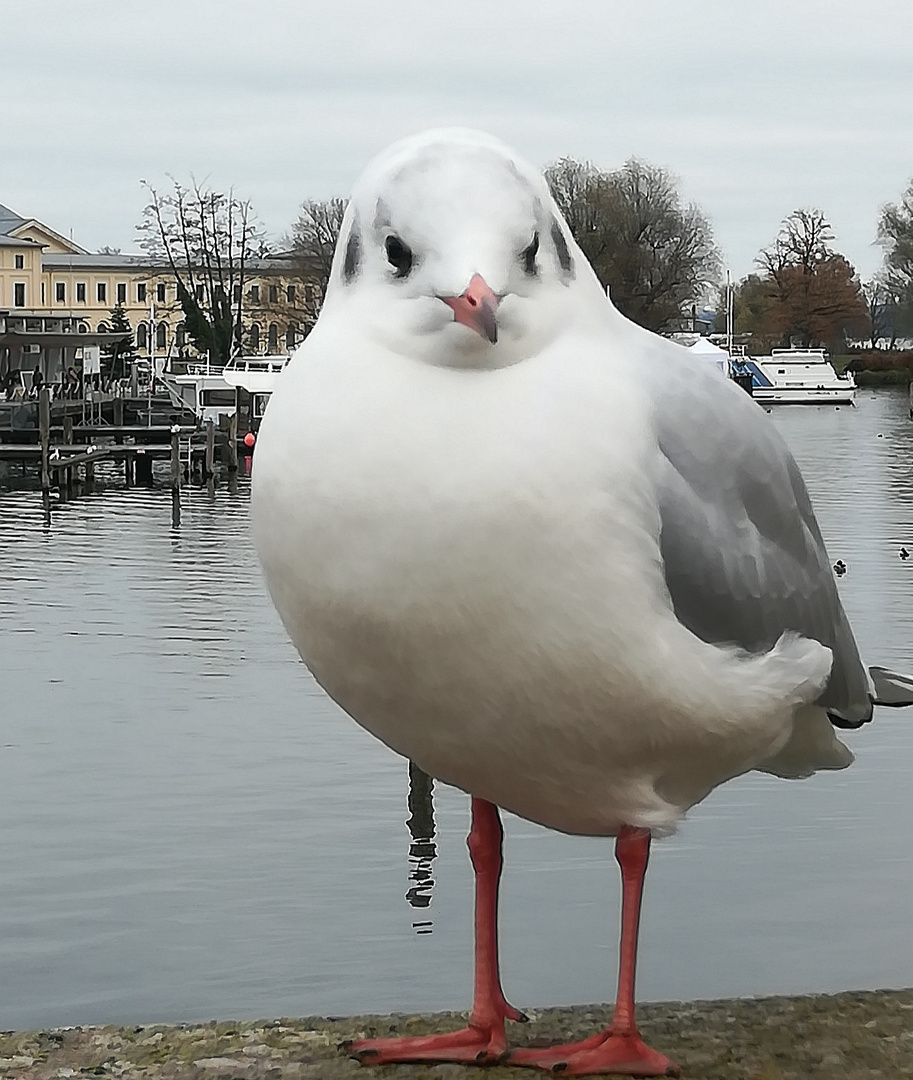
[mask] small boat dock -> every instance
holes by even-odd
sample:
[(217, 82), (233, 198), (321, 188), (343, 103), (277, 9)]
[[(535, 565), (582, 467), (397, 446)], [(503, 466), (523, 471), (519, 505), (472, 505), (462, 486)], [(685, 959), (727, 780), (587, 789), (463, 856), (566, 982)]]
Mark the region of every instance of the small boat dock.
[(94, 489), (96, 466), (103, 461), (122, 464), (125, 487), (152, 486), (155, 461), (168, 462), (173, 501), (173, 523), (180, 522), (180, 487), (194, 477), (212, 485), (218, 472), (226, 473), (230, 483), (237, 475), (244, 456), (251, 453), (252, 437), (239, 439), (237, 413), (200, 424), (192, 412), (175, 407), (171, 399), (128, 398), (96, 393), (81, 399), (53, 399), (49, 387), (44, 387), (35, 400), (0, 402), (0, 462), (13, 469), (17, 464), (24, 475), (37, 465), (45, 508), (49, 509), (52, 488), (61, 502)]

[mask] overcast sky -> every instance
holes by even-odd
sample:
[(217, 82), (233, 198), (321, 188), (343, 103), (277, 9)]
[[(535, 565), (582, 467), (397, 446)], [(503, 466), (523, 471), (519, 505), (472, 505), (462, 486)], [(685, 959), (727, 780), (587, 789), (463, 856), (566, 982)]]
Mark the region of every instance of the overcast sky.
[(613, 169), (633, 155), (673, 171), (685, 199), (699, 203), (736, 278), (750, 271), (758, 251), (773, 239), (783, 217), (798, 206), (820, 207), (832, 223), (840, 249), (866, 278), (880, 265), (881, 251), (873, 244), (880, 205), (898, 199), (913, 175), (913, 0), (420, 0), (42, 0), (0, 0), (3, 99), (0, 108), (0, 201), (24, 216), (37, 217), (92, 251), (106, 244), (133, 251), (144, 199), (140, 179), (159, 184), (195, 176), (248, 197), (274, 240), (290, 229), (301, 200), (346, 193), (367, 159), (396, 137), (428, 127), (456, 123), (488, 129), (541, 165), (567, 155)]

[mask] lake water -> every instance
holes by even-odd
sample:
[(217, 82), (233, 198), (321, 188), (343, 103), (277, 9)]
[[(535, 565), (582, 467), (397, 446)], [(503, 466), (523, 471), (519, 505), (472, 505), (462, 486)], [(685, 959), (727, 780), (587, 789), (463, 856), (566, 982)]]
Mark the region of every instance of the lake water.
[[(428, 840), (427, 801), (413, 792), (413, 837), (407, 827), (408, 765), (357, 727), (321, 693), (293, 652), (264, 592), (247, 529), (248, 492), (186, 490), (182, 526), (171, 529), (168, 491), (112, 488), (54, 509), (48, 526), (36, 491), (0, 492), (0, 1029), (106, 1022), (122, 1023), (468, 1007), (471, 991), (471, 876), (464, 846), (469, 800), (454, 790), (435, 789), (435, 836)], [(873, 724), (846, 738), (859, 757), (852, 769), (795, 784), (755, 775), (730, 783), (693, 811), (677, 836), (656, 844), (646, 890), (639, 986), (642, 1000), (913, 985), (913, 712), (882, 710)], [(913, 671), (913, 560), (899, 557), (903, 544), (913, 553), (913, 433), (904, 392), (860, 391), (858, 408), (780, 408), (772, 413), (804, 469), (833, 558), (848, 564), (839, 587), (868, 660)], [(564, 837), (508, 816), (502, 910), (504, 984), (519, 1007), (604, 1000), (614, 996), (619, 886), (610, 841)]]

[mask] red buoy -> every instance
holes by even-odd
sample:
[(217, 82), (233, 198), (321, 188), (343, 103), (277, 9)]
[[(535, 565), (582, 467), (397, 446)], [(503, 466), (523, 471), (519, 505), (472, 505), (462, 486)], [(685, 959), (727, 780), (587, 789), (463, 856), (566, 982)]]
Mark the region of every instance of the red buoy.
[(248, 431), (243, 438), (243, 442), (246, 447), (250, 449), (255, 445), (256, 438), (253, 432)]

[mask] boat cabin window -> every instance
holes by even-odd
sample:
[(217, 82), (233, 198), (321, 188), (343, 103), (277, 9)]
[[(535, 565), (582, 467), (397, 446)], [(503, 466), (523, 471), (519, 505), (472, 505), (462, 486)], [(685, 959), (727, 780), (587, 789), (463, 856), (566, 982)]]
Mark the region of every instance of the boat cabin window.
[(235, 406), (235, 389), (204, 389), (201, 394), (201, 405), (206, 406)]

